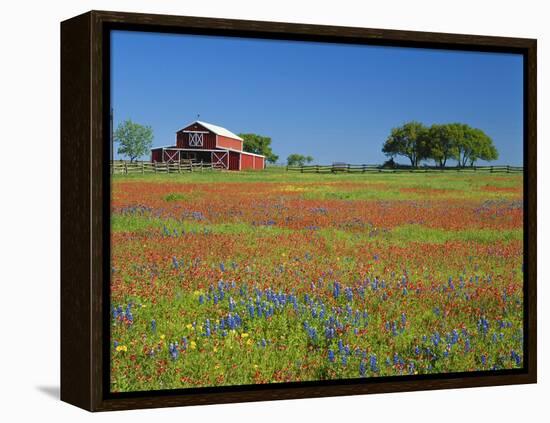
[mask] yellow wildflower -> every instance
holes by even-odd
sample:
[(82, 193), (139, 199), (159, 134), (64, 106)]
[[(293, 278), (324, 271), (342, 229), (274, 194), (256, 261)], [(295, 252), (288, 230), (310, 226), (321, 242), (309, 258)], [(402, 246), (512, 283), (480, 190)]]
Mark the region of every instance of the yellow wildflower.
[(165, 335), (163, 334), (159, 336), (161, 337), (160, 338), (163, 340), (165, 339)]
[(242, 333), (241, 336), (243, 338), (245, 338), (249, 336), (249, 334), (247, 333)]
[(191, 341), (190, 347), (192, 348), (190, 349), (196, 349), (196, 343), (195, 341)]
[(190, 323), (186, 325), (186, 327), (188, 330), (192, 330), (193, 329), (193, 325)]
[(248, 345), (252, 345), (253, 343), (252, 339), (248, 339), (246, 343)]
[(123, 345), (119, 345), (116, 347), (116, 351), (118, 352), (122, 352), (121, 351), (127, 352), (127, 346)]

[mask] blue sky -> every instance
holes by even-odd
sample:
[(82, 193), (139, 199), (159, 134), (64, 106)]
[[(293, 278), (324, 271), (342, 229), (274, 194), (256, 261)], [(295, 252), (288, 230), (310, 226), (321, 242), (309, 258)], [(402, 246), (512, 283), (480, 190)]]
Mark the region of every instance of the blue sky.
[[(248, 132), (271, 136), (273, 149), (283, 163), (291, 152), (314, 156), (316, 163), (328, 164), (336, 161), (352, 163), (381, 163), (386, 159), (381, 148), (391, 129), (413, 119), (426, 123), (462, 122), (481, 129), (491, 136), (500, 154), (499, 160), (492, 163), (523, 165), (523, 68), (521, 55), (369, 46), (356, 46), (316, 43), (114, 31), (112, 35), (112, 104), (116, 125), (127, 118), (153, 127), (155, 146), (175, 145), (175, 132), (196, 118), (225, 127), (236, 133)], [(398, 162), (407, 163), (407, 158), (398, 158)]]

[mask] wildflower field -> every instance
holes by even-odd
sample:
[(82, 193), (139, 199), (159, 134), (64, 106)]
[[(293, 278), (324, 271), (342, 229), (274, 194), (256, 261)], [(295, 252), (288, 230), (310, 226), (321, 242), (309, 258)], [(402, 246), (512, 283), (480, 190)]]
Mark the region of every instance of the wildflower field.
[(210, 172), (189, 174), (117, 176), (112, 177), (111, 388), (113, 392), (455, 372), (517, 368), (523, 366), (523, 176), (470, 173), (330, 175), (300, 174), (271, 169), (261, 172)]

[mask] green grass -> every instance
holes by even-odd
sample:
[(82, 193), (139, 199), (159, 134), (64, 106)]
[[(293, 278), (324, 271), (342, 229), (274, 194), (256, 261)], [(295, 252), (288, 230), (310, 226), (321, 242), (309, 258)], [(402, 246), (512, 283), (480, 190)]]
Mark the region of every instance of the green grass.
[(240, 222), (211, 224), (198, 222), (190, 220), (178, 220), (171, 218), (163, 218), (144, 216), (113, 214), (111, 221), (111, 229), (112, 233), (121, 232), (148, 234), (152, 232), (156, 234), (166, 231), (173, 234), (175, 229), (179, 235), (183, 231), (187, 233), (216, 234), (242, 234), (258, 236), (274, 236), (290, 232), (290, 230), (273, 226), (256, 226)]
[[(506, 242), (523, 239), (523, 230), (519, 229), (506, 230), (484, 229), (466, 229), (458, 231), (450, 231), (422, 226), (417, 224), (410, 224), (376, 231), (375, 233), (353, 232), (331, 228), (324, 228), (318, 231), (319, 235), (327, 241), (339, 240), (359, 244), (382, 241), (389, 244), (394, 243), (399, 244), (407, 242), (435, 243), (439, 244), (451, 241), (469, 241), (479, 243), (491, 243), (502, 240)], [(175, 230), (177, 234), (186, 233), (244, 235), (250, 236), (250, 243), (256, 236), (269, 237), (276, 237), (283, 234), (289, 234), (296, 231), (275, 226), (253, 225), (241, 222), (215, 224), (201, 223), (189, 220), (164, 219), (155, 217), (114, 214), (111, 219), (111, 229), (113, 233), (121, 232), (145, 234), (149, 233), (162, 234), (165, 230), (172, 234)], [(306, 233), (310, 230), (301, 230)]]

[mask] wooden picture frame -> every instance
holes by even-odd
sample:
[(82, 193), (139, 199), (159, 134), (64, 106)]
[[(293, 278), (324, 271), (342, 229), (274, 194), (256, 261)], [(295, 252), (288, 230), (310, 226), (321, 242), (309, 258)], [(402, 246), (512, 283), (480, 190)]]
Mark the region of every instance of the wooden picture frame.
[[(315, 397), (536, 383), (537, 367), (536, 292), (536, 141), (537, 135), (536, 40), (528, 39), (330, 26), (98, 11), (92, 11), (61, 22), (61, 399), (86, 410), (95, 411)], [(509, 52), (524, 55), (524, 232), (525, 274), (524, 297), (524, 368), (517, 370), (422, 376), (381, 377), (362, 380), (340, 380), (329, 383), (289, 383), (234, 387), (189, 389), (185, 392), (157, 391), (142, 393), (110, 394), (108, 381), (109, 285), (109, 206), (110, 202), (109, 145), (109, 65), (110, 57), (109, 32), (116, 29), (185, 34), (198, 34), (337, 43), (493, 52)]]

